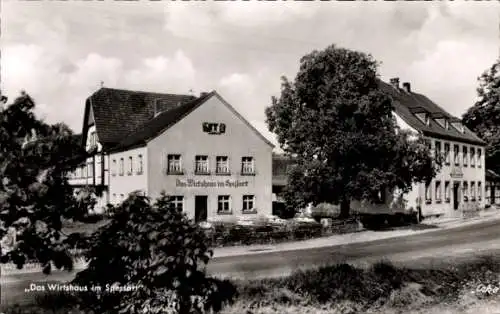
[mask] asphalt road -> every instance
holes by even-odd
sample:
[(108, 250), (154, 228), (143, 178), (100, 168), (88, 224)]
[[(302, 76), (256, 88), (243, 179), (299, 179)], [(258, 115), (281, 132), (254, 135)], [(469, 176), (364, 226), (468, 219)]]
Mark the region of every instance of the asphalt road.
[(397, 264), (419, 267), (426, 267), (430, 264), (439, 264), (442, 259), (476, 256), (480, 254), (497, 255), (500, 251), (500, 220), (496, 220), (449, 229), (445, 229), (403, 237), (392, 238), (361, 243), (355, 243), (344, 245), (283, 252), (272, 252), (254, 255), (223, 257), (216, 259), (210, 263), (207, 270), (213, 274), (235, 278), (251, 279), (251, 278), (286, 275), (295, 270), (328, 264), (347, 262), (361, 265), (386, 259), (393, 261)]
[[(322, 265), (346, 262), (361, 265), (385, 259), (407, 266), (420, 267), (436, 266), (442, 263), (448, 263), (454, 259), (469, 258), (481, 255), (489, 255), (500, 256), (500, 219), (449, 229), (437, 230), (432, 232), (368, 242), (292, 251), (276, 252), (264, 252), (257, 254), (214, 258), (210, 263), (206, 271), (213, 275), (238, 279), (253, 279), (261, 277), (280, 276), (286, 275), (300, 268), (309, 268)], [(65, 281), (73, 279), (74, 273), (56, 272), (48, 276), (38, 273), (31, 273), (10, 275), (0, 278), (2, 289), (2, 304), (25, 301), (34, 297), (35, 293), (23, 291), (35, 282), (43, 283), (49, 281)]]

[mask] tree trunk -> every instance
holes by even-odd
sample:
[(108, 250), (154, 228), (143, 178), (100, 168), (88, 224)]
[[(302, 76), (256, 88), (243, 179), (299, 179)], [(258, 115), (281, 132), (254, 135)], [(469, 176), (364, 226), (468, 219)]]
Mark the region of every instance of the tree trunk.
[(349, 199), (345, 198), (343, 198), (341, 199), (340, 208), (340, 214), (339, 218), (344, 219), (349, 217), (350, 213), (350, 203)]

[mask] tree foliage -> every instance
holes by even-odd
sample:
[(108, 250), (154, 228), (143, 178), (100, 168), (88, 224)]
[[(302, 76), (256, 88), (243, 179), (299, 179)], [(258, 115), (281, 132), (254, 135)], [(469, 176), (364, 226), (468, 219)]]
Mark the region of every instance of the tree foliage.
[[(98, 286), (103, 287), (102, 293), (92, 294), (93, 300), (86, 303), (99, 313), (142, 313), (146, 309), (151, 312), (173, 305), (176, 313), (199, 313), (207, 309), (220, 310), (223, 302), (229, 300), (236, 291), (228, 282), (222, 282), (206, 277), (204, 269), (212, 255), (205, 233), (182, 213), (173, 209), (168, 197), (164, 194), (152, 205), (148, 198), (137, 193), (133, 193), (122, 204), (113, 210), (114, 213), (110, 222), (96, 232), (89, 241), (90, 249), (87, 253), (88, 265), (87, 269), (77, 274), (74, 282), (81, 286)], [(107, 293), (104, 287), (115, 284), (121, 286), (133, 286), (139, 288), (129, 293)]]
[(85, 215), (88, 205), (76, 199), (65, 175), (67, 171), (75, 168), (86, 155), (80, 144), (75, 142), (70, 129), (64, 124), (48, 124), (37, 118), (34, 113), (35, 103), (29, 95), (23, 93), (15, 101), (0, 112), (0, 240), (11, 230), (15, 235), (15, 245), (0, 252), (2, 262), (14, 262), (20, 269), (28, 261), (36, 261), (42, 264), (46, 273), (50, 272), (52, 262), (59, 268), (71, 269), (72, 263), (68, 253), (65, 238), (61, 232), (63, 218), (77, 219)]
[(498, 173), (500, 172), (500, 58), (495, 63), (478, 78), (479, 84), (477, 91), (478, 95), (478, 99), (475, 104), (466, 111), (463, 116), (463, 123), (485, 141), (488, 145), (486, 151), (485, 158), (487, 167)]
[(392, 114), (393, 106), (390, 97), (380, 90), (377, 72), (377, 64), (370, 55), (337, 47), (333, 45), (322, 51), (315, 51), (301, 58), (299, 71), (293, 83), (283, 76), (280, 98), (273, 97), (271, 106), (266, 109), (267, 122), (270, 131), (276, 134), (279, 142), (284, 151), (295, 159), (296, 165), (289, 174), (290, 178), (285, 197), (291, 206), (302, 206), (310, 202), (317, 204), (323, 202), (341, 203), (342, 216), (347, 216), (350, 199), (362, 199), (377, 200), (381, 189), (398, 188), (407, 192), (413, 183), (429, 180), (439, 171), (440, 160), (433, 160), (427, 142), (417, 135), (413, 140), (407, 132), (398, 129)]

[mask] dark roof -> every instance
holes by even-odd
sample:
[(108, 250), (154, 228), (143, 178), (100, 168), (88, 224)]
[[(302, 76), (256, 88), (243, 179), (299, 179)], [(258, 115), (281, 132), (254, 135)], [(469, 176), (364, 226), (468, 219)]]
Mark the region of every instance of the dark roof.
[[(86, 101), (86, 105), (84, 121), (85, 123), (89, 115), (90, 108), (92, 108), (97, 134), (99, 141), (106, 150), (118, 144), (123, 139), (124, 135), (136, 130), (154, 117), (155, 113), (155, 104), (158, 103), (162, 110), (169, 110), (178, 106), (194, 100), (196, 97), (189, 95), (166, 94), (138, 91), (134, 91), (106, 88), (101, 88), (89, 97)], [(87, 134), (87, 125), (83, 125), (83, 134)]]
[(110, 150), (110, 152), (117, 152), (145, 145), (148, 141), (167, 129), (179, 121), (203, 103), (209, 98), (215, 94), (215, 92), (211, 92), (200, 97), (161, 113), (152, 119), (139, 126), (136, 131), (132, 132), (125, 136), (122, 135), (123, 140)]
[(500, 181), (500, 175), (497, 174), (497, 173), (492, 170), (487, 169), (485, 175), (485, 176), (487, 180), (496, 181)]
[[(433, 118), (447, 118), (451, 122), (461, 122), (461, 120), (451, 115), (438, 105), (425, 96), (412, 91), (408, 92), (402, 89), (397, 89), (387, 83), (380, 81), (380, 88), (392, 98), (396, 114), (402, 118), (409, 126), (421, 132), (426, 136), (430, 136), (444, 139), (465, 142), (477, 145), (486, 145), (486, 143), (470, 130), (464, 126), (465, 133), (460, 132), (451, 126), (447, 129), (443, 128)], [(431, 117), (430, 121), (428, 126), (421, 122), (415, 115), (418, 112), (427, 112)]]

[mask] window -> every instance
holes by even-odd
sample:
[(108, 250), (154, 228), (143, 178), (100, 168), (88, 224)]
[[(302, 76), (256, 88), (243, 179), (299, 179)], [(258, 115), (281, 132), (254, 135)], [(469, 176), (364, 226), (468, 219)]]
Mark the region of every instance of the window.
[(143, 159), (142, 155), (138, 155), (137, 163), (138, 161), (137, 168), (137, 174), (139, 175), (143, 173)]
[(477, 183), (477, 189), (478, 189), (477, 194), (477, 198), (480, 202), (481, 201), (482, 195), (482, 183), (483, 182), (479, 181)]
[(170, 197), (170, 199), (171, 204), (170, 205), (172, 209), (177, 211), (182, 212), (183, 210), (183, 205), (184, 197), (182, 196), (174, 196)]
[(120, 194), (120, 199), (122, 202), (125, 198), (124, 194)]
[(436, 141), (435, 144), (435, 154), (436, 158), (440, 158), (438, 157), (441, 156), (441, 143), (440, 141)]
[(222, 196), (218, 196), (218, 213), (231, 213), (230, 198), (230, 196), (228, 195), (220, 195)]
[(209, 167), (208, 156), (204, 155), (198, 155), (196, 156), (195, 157), (195, 173), (198, 174), (208, 174), (209, 172)]
[(169, 154), (167, 157), (168, 166), (167, 171), (170, 174), (180, 174), (182, 173), (181, 162), (181, 155), (177, 154)]
[(88, 169), (87, 176), (88, 178), (92, 178), (94, 175), (94, 164), (92, 163), (88, 163)]
[(96, 132), (94, 131), (90, 133), (89, 140), (89, 147), (92, 148), (96, 146)]
[(116, 175), (117, 163), (115, 158), (114, 160), (113, 158), (112, 163), (111, 175), (114, 176)]
[(128, 170), (127, 175), (132, 175), (133, 169), (133, 160), (132, 156), (129, 156), (128, 159)]
[(475, 149), (472, 147), (471, 146), (470, 153), (470, 165), (471, 167), (475, 167)]
[(483, 149), (479, 148), (477, 150), (477, 167), (479, 167), (479, 169), (482, 165), (482, 150)]
[(435, 181), (435, 195), (436, 203), (441, 203), (441, 199), (442, 195), (440, 194), (442, 193), (441, 189), (442, 189), (441, 185), (441, 181)]
[(432, 201), (431, 189), (431, 185), (430, 184), (426, 184), (425, 190), (425, 194), (426, 204), (430, 204)]
[(468, 184), (467, 182), (463, 182), (463, 186), (462, 188), (464, 197), (464, 201), (468, 201), (468, 195), (469, 193), (468, 188)]
[(226, 156), (217, 156), (216, 159), (216, 173), (219, 174), (229, 174), (229, 168), (228, 157)]
[(467, 146), (463, 146), (463, 166), (466, 167), (467, 167), (468, 154), (467, 150)]
[(445, 201), (446, 203), (450, 203), (450, 183), (449, 181), (445, 181)]
[(254, 195), (243, 195), (243, 206), (242, 211), (245, 212), (255, 212), (254, 206), (254, 202), (255, 198)]
[(471, 201), (475, 201), (476, 197), (476, 189), (475, 182), (471, 182), (470, 185), (470, 191)]
[(449, 143), (445, 143), (444, 145), (445, 157), (445, 163), (446, 165), (450, 165), (450, 158), (451, 160), (450, 153), (450, 145)]
[(457, 167), (459, 164), (459, 147), (458, 145), (454, 145), (454, 163)]
[(87, 178), (88, 176), (88, 167), (85, 165), (83, 165), (82, 168), (82, 178)]
[(124, 158), (120, 158), (119, 173), (120, 176), (123, 176), (124, 174)]
[(254, 174), (254, 162), (253, 157), (242, 157), (242, 166), (241, 173), (244, 174)]
[(96, 167), (97, 177), (100, 178), (101, 178), (102, 167), (102, 163), (101, 158), (103, 157), (100, 157), (97, 162), (97, 169)]
[(116, 193), (113, 193), (112, 196), (112, 202), (116, 202), (117, 200), (117, 198)]

